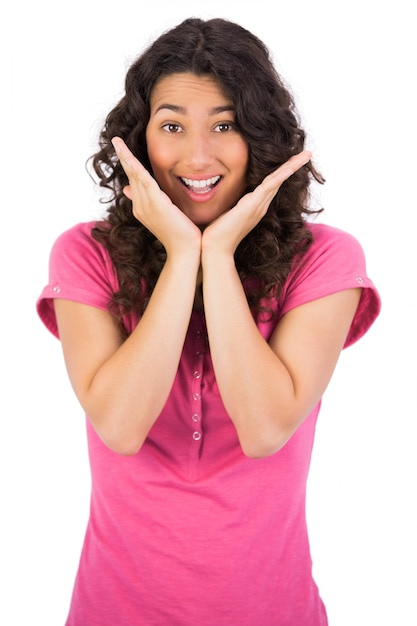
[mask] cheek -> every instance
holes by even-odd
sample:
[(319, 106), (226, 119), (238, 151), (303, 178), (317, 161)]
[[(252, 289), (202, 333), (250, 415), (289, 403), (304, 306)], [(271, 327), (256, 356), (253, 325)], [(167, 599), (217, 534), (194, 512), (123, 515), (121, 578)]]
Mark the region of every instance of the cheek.
[(152, 168), (153, 174), (159, 185), (163, 182), (163, 180), (168, 178), (169, 172), (171, 165), (171, 161), (168, 154), (164, 153), (164, 150), (159, 150), (154, 148), (153, 150), (148, 150), (148, 155), (150, 162)]
[(148, 127), (146, 134), (147, 148), (148, 157), (154, 174), (158, 173), (161, 174), (169, 167), (169, 155), (162, 141), (158, 141), (158, 136), (153, 129)]
[(240, 141), (231, 146), (229, 152), (230, 157), (230, 161), (233, 166), (235, 170), (245, 176), (247, 171), (248, 166), (249, 156), (249, 152), (248, 148), (246, 144)]
[(148, 144), (148, 153), (149, 159), (153, 168), (156, 169), (164, 168), (167, 158), (165, 152), (162, 147), (159, 146), (153, 142), (150, 144)]

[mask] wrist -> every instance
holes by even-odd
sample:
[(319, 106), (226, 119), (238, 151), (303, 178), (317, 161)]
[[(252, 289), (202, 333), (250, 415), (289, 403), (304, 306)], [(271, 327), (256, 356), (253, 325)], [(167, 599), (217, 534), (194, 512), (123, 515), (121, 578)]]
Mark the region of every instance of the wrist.
[(236, 271), (235, 261), (233, 252), (218, 246), (208, 246), (202, 248), (201, 255), (201, 264), (206, 276), (208, 271), (215, 273), (219, 276), (223, 276), (224, 272)]
[(193, 247), (184, 248), (173, 251), (167, 251), (167, 257), (165, 265), (175, 270), (187, 273), (187, 274), (193, 271), (197, 272), (201, 264), (201, 250), (200, 246), (191, 246)]

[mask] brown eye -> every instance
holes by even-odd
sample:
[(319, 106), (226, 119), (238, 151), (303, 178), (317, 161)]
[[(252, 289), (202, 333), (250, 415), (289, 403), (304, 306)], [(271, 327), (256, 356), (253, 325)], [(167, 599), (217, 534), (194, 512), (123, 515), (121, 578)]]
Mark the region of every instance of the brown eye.
[(182, 132), (182, 129), (180, 125), (173, 123), (168, 123), (162, 126), (162, 128), (167, 132), (172, 134)]
[(221, 122), (215, 126), (215, 132), (224, 133), (229, 132), (234, 129), (234, 124), (230, 122)]

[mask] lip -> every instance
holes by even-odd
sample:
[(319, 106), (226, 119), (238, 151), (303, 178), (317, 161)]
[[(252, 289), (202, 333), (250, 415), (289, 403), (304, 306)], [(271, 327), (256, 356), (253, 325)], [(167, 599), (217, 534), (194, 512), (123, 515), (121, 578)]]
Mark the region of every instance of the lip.
[[(210, 175), (206, 174), (203, 176), (184, 176), (178, 177), (182, 190), (188, 198), (194, 202), (202, 203), (207, 202), (213, 198), (216, 193), (217, 188), (223, 177), (219, 175)], [(188, 181), (198, 182), (207, 181), (210, 183), (205, 187), (193, 187), (185, 183), (184, 179)], [(214, 179), (218, 179), (213, 184)]]
[(187, 198), (193, 202), (198, 203), (204, 203), (209, 201), (216, 195), (217, 191), (217, 186), (213, 187), (209, 190), (204, 192), (199, 191), (195, 191), (189, 188), (182, 186), (183, 193), (185, 194)]

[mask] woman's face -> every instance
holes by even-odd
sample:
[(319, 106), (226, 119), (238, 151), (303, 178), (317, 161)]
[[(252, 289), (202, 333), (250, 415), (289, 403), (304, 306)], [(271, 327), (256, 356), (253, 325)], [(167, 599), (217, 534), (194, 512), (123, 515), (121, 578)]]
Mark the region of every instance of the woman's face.
[(234, 124), (235, 116), (234, 106), (213, 78), (206, 76), (198, 76), (191, 73), (177, 73), (161, 78), (154, 87), (150, 103), (150, 118), (146, 129), (147, 149), (154, 176), (161, 188), (180, 209), (198, 226), (205, 226), (234, 206), (246, 189), (246, 175), (248, 163), (248, 145), (236, 129)]

